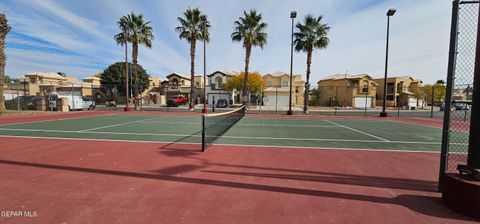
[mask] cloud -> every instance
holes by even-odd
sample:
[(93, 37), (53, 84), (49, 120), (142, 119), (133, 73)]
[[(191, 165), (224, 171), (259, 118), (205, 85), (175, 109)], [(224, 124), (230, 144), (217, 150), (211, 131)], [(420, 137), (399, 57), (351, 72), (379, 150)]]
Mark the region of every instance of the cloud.
[[(146, 19), (152, 22), (155, 38), (152, 49), (140, 48), (139, 61), (152, 75), (163, 76), (172, 72), (188, 73), (190, 69), (189, 46), (184, 40), (180, 40), (174, 29), (178, 24), (177, 18), (189, 7), (198, 7), (209, 16), (212, 26), (212, 40), (207, 46), (207, 72), (218, 70), (244, 70), (244, 50), (240, 44), (231, 42), (230, 34), (233, 30), (233, 23), (242, 14), (243, 10), (256, 9), (263, 14), (269, 36), (267, 46), (262, 50), (258, 48), (253, 49), (250, 69), (264, 73), (276, 71), (289, 71), (290, 63), (290, 41), (291, 23), (289, 12), (295, 9), (298, 13), (297, 23), (307, 14), (324, 15), (325, 22), (332, 26), (329, 36), (331, 43), (327, 49), (315, 51), (312, 67), (312, 83), (327, 75), (338, 73), (368, 73), (375, 77), (384, 76), (386, 11), (394, 6), (398, 10), (391, 22), (391, 34), (389, 74), (396, 75), (410, 74), (429, 82), (445, 78), (448, 48), (449, 25), (451, 6), (449, 1), (427, 0), (418, 1), (412, 0), (395, 1), (391, 0), (378, 1), (374, 0), (304, 0), (300, 1), (272, 0), (259, 1), (253, 0), (229, 0), (193, 1), (189, 0), (167, 1), (157, 1), (151, 0), (139, 2), (128, 0), (118, 0), (113, 4), (107, 0), (62, 1), (56, 0), (6, 0), (0, 4), (7, 13), (14, 31), (24, 35), (38, 38), (39, 41), (19, 36), (7, 40), (7, 53), (9, 58), (7, 72), (19, 75), (27, 69), (46, 68), (57, 65), (66, 73), (76, 73), (83, 77), (97, 72), (87, 62), (94, 63), (98, 68), (123, 59), (123, 49), (114, 42), (113, 37), (118, 31), (116, 23), (119, 17), (133, 11), (144, 14)], [(306, 57), (304, 53), (294, 53), (294, 72), (304, 74), (306, 69)], [(48, 66), (42, 65), (39, 61), (29, 64), (19, 61), (34, 57), (35, 53), (49, 53)], [(196, 71), (202, 71), (203, 57), (203, 45), (199, 42), (197, 46)], [(11, 52), (20, 45), (24, 46), (22, 51)], [(58, 52), (49, 52), (47, 48), (58, 49)], [(58, 59), (63, 63), (54, 63), (53, 59)]]

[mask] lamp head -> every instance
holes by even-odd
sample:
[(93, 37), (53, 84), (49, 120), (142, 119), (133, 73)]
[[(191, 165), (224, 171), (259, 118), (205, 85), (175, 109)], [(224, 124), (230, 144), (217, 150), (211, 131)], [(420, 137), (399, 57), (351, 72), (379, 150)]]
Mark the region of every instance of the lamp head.
[(386, 15), (389, 16), (393, 16), (395, 14), (396, 10), (397, 9), (389, 9)]
[(297, 12), (295, 11), (291, 11), (290, 16), (290, 18), (296, 18)]

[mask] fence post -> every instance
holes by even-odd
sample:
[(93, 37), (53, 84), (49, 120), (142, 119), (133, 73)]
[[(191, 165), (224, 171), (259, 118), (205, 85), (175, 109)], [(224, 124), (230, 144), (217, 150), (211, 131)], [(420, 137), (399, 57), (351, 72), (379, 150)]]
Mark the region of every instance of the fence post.
[(77, 109), (75, 107), (74, 95), (73, 88), (73, 83), (71, 83), (71, 92), (72, 104), (73, 110)]
[(16, 88), (17, 86), (17, 111), (21, 110), (20, 109), (20, 104), (19, 89), (19, 79), (17, 79)]
[(278, 87), (274, 88), (276, 89), (275, 96), (275, 114), (277, 114), (277, 111), (278, 107), (277, 109), (278, 105)]
[(440, 156), (440, 164), (438, 186), (438, 191), (443, 192), (444, 177), (447, 164), (448, 144), (449, 138), (450, 121), (451, 99), (452, 92), (454, 84), (455, 68), (456, 57), (457, 49), (457, 35), (458, 31), (457, 27), (458, 23), (458, 18), (459, 0), (454, 0), (452, 4), (452, 15), (450, 35), (449, 51), (449, 55), (447, 73), (447, 82), (445, 106), (443, 123), (442, 138), (442, 143)]
[(206, 149), (205, 142), (205, 130), (206, 128), (205, 123), (205, 119), (206, 115), (204, 114), (203, 114), (201, 119), (202, 131), (201, 136), (202, 140), (201, 138), (202, 144), (202, 151), (203, 153)]
[(364, 112), (364, 116), (367, 116), (367, 111), (368, 97), (368, 87), (367, 90), (365, 92), (365, 105)]
[(215, 95), (211, 96), (213, 97), (212, 100), (212, 112), (215, 112)]
[(430, 118), (433, 118), (434, 106), (434, 102), (435, 98), (434, 93), (435, 95), (435, 86), (432, 86), (432, 94), (431, 103), (432, 101), (431, 105), (431, 109)]
[(401, 116), (400, 115), (400, 110), (401, 100), (401, 96), (399, 96), (397, 103), (397, 117)]

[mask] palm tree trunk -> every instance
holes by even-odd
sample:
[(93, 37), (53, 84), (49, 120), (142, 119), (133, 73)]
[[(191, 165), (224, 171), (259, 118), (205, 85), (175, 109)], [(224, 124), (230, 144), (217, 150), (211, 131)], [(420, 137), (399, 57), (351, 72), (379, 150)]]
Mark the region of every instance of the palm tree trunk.
[(310, 70), (312, 54), (312, 49), (309, 49), (307, 52), (307, 61), (306, 80), (305, 86), (304, 101), (304, 113), (307, 114), (308, 112), (309, 95), (310, 91), (309, 89), (310, 87), (309, 78), (310, 80)]
[(196, 38), (193, 36), (190, 43), (191, 47), (190, 45), (191, 66), (191, 72), (190, 89), (189, 106), (189, 110), (194, 110), (194, 77), (194, 66), (195, 54), (196, 42)]
[(245, 66), (244, 76), (244, 80), (242, 93), (243, 103), (245, 105), (249, 105), (248, 92), (249, 94), (248, 77), (249, 65), (251, 50), (251, 46), (246, 46)]
[(133, 65), (137, 65), (138, 61), (138, 41), (136, 40), (135, 39), (132, 43), (132, 68), (131, 69), (133, 77), (133, 84), (134, 90), (133, 88), (134, 104), (134, 109), (136, 110), (140, 109), (137, 107), (139, 106), (137, 101), (138, 95), (138, 75), (135, 71), (136, 66), (133, 66)]
[[(132, 61), (133, 65), (137, 65), (138, 63), (138, 41), (133, 41), (132, 44)], [(133, 68), (132, 70), (134, 78), (134, 97), (137, 98), (139, 93), (138, 90), (138, 75)]]
[(6, 110), (4, 98), (4, 88), (5, 72), (6, 56), (4, 51), (5, 39), (9, 29), (6, 16), (4, 14), (0, 14), (0, 22), (1, 28), (5, 28), (1, 30), (0, 31), (0, 111), (2, 111)]

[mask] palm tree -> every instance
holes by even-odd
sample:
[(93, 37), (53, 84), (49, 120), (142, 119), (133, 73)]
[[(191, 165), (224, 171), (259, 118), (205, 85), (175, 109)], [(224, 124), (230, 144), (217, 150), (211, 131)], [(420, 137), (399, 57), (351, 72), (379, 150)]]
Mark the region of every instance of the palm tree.
[[(184, 17), (179, 17), (176, 19), (180, 22), (180, 26), (175, 29), (179, 34), (179, 39), (185, 39), (190, 45), (191, 69), (190, 91), (189, 104), (189, 109), (192, 110), (194, 109), (194, 75), (195, 77), (194, 68), (196, 41), (198, 40), (202, 41), (203, 40), (209, 41), (209, 35), (208, 28), (210, 28), (210, 24), (207, 19), (206, 15), (202, 14), (198, 7), (193, 9), (189, 8), (183, 13)], [(206, 31), (204, 38), (203, 30), (205, 26)]]
[(314, 49), (324, 49), (328, 47), (329, 41), (327, 34), (330, 28), (327, 24), (323, 24), (322, 21), (323, 16), (319, 16), (318, 19), (311, 15), (307, 15), (304, 20), (304, 23), (297, 23), (296, 27), (299, 31), (294, 33), (295, 41), (294, 39), (295, 49), (297, 52), (302, 51), (307, 53), (307, 63), (306, 78), (304, 98), (304, 113), (308, 113), (309, 88), (310, 86), (309, 80), (310, 78), (310, 68), (312, 60), (312, 53)]
[(6, 37), (10, 30), (10, 26), (8, 25), (8, 21), (6, 15), (4, 14), (0, 14), (0, 111), (6, 110), (5, 106), (4, 95), (4, 86), (5, 74), (6, 56), (4, 50), (5, 41)]
[(232, 41), (241, 42), (246, 51), (245, 60), (245, 74), (244, 78), (242, 94), (243, 102), (245, 105), (248, 101), (248, 93), (249, 89), (248, 84), (248, 74), (249, 66), (251, 51), (252, 47), (258, 46), (262, 49), (266, 45), (267, 41), (267, 34), (265, 31), (267, 24), (264, 22), (262, 22), (262, 14), (255, 11), (257, 10), (250, 10), (248, 13), (244, 10), (244, 17), (239, 17), (239, 20), (234, 22), (235, 26), (235, 30), (231, 35)]
[[(132, 11), (129, 15), (123, 16), (119, 19), (118, 24), (122, 32), (114, 36), (118, 44), (123, 45), (126, 41), (132, 43), (132, 62), (134, 66), (138, 64), (138, 48), (139, 44), (146, 46), (148, 48), (152, 48), (152, 42), (154, 39), (153, 30), (150, 25), (150, 21), (146, 22), (144, 20), (143, 14), (138, 14), (138, 15), (133, 12)], [(136, 99), (139, 93), (138, 86), (138, 74), (133, 74), (134, 82), (134, 95)]]
[(128, 65), (128, 52), (127, 47), (128, 49), (128, 43), (129, 39), (127, 38), (131, 35), (127, 32), (129, 32), (125, 15), (123, 18), (122, 16), (118, 22), (117, 22), (121, 31), (121, 32), (115, 35), (114, 37), (118, 45), (125, 46), (125, 92), (126, 100), (125, 111), (129, 111), (129, 93), (129, 88)]

